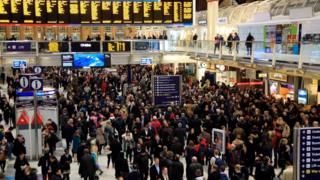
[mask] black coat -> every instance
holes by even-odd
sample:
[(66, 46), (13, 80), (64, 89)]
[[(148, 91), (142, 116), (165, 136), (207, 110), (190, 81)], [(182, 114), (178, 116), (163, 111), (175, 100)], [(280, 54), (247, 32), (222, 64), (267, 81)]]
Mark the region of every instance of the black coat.
[(187, 179), (189, 180), (193, 180), (197, 177), (196, 173), (199, 169), (202, 173), (203, 176), (203, 168), (201, 164), (199, 163), (191, 163), (187, 171)]
[(42, 174), (46, 174), (48, 173), (49, 163), (49, 154), (47, 153), (42, 156), (40, 158), (38, 162), (38, 166), (42, 167), (41, 168), (41, 170)]
[(22, 154), (26, 154), (26, 149), (23, 143), (22, 143), (17, 139), (15, 139), (14, 142), (13, 150), (12, 151), (13, 153), (16, 157), (20, 155), (18, 154), (24, 153)]
[(94, 177), (95, 175), (96, 169), (96, 165), (93, 158), (90, 154), (86, 153), (82, 156), (82, 157), (80, 161), (79, 172), (79, 173), (83, 178), (88, 177)]
[(157, 179), (161, 174), (161, 169), (159, 166), (159, 174), (158, 172), (155, 165), (152, 165), (150, 169), (150, 180), (159, 180)]
[(15, 171), (16, 169), (15, 176), (15, 180), (23, 180), (24, 176), (24, 169), (21, 168), (24, 166), (29, 166), (29, 164), (26, 158), (25, 158), (22, 160), (20, 160), (17, 156), (17, 158), (14, 165)]
[(184, 169), (183, 164), (179, 161), (173, 161), (169, 172), (170, 178), (170, 179), (175, 180), (183, 180)]
[(62, 171), (66, 171), (70, 170), (70, 165), (72, 161), (72, 159), (71, 155), (67, 154), (69, 155), (65, 155), (65, 154), (61, 156), (60, 161)]
[(129, 172), (129, 168), (127, 159), (122, 158), (118, 158), (115, 162), (115, 175), (117, 179), (119, 176), (123, 176), (125, 177)]

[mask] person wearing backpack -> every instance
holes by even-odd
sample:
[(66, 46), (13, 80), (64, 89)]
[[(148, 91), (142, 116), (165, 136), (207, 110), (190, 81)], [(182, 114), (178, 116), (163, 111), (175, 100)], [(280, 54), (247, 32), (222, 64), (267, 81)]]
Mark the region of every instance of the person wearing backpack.
[(264, 180), (273, 180), (275, 176), (275, 172), (274, 168), (271, 164), (270, 162), (270, 158), (266, 156), (264, 157), (263, 157), (262, 161), (257, 163), (255, 174), (255, 179)]

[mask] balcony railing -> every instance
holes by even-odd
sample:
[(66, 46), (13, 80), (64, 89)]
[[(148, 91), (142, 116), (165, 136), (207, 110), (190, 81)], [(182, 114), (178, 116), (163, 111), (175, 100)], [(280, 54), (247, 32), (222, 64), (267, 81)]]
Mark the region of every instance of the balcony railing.
[(91, 53), (134, 53), (187, 53), (201, 57), (212, 59), (216, 59), (238, 61), (257, 64), (268, 64), (274, 66), (278, 63), (288, 63), (301, 69), (304, 65), (320, 65), (320, 43), (306, 42), (283, 43), (265, 42), (256, 41), (252, 42), (238, 41), (223, 42), (219, 43), (214, 41), (181, 41), (159, 40), (142, 40), (101, 41), (85, 41), (81, 42), (53, 41), (0, 41), (0, 56), (7, 56), (24, 53), (31, 54), (38, 56), (49, 54), (78, 53), (88, 52)]

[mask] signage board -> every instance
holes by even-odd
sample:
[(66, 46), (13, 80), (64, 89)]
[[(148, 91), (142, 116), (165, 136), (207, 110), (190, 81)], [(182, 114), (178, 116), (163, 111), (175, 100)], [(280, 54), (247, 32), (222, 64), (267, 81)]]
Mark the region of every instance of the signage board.
[(303, 104), (306, 105), (308, 101), (308, 93), (306, 89), (298, 89), (298, 102), (299, 104)]
[(305, 180), (320, 179), (320, 128), (300, 128), (294, 130), (294, 142), (295, 146), (294, 153), (295, 157), (294, 158), (294, 176), (296, 180)]
[(24, 51), (31, 51), (31, 42), (7, 42), (6, 44), (6, 48), (8, 52)]
[(71, 51), (74, 52), (100, 52), (100, 42), (96, 41), (92, 41), (94, 42), (71, 42)]
[(108, 52), (130, 52), (131, 50), (131, 45), (129, 41), (111, 41), (107, 42), (103, 42), (103, 51)]
[(151, 65), (152, 63), (152, 58), (141, 58), (140, 65)]
[(153, 101), (154, 105), (159, 106), (178, 105), (181, 103), (181, 99), (182, 81), (182, 77), (180, 76), (169, 76), (162, 75), (158, 76), (154, 76), (152, 77), (153, 91)]
[(12, 67), (15, 69), (26, 68), (28, 64), (27, 60), (13, 60), (12, 63)]
[(288, 78), (286, 74), (276, 73), (269, 73), (269, 79), (278, 81), (287, 82)]

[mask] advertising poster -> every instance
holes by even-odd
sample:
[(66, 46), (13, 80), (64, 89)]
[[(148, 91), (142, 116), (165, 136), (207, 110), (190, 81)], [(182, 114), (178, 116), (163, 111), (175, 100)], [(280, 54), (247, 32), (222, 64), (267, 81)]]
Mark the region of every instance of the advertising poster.
[(215, 144), (216, 148), (219, 149), (220, 152), (224, 154), (226, 153), (226, 148), (225, 150), (226, 144), (225, 131), (220, 129), (212, 129), (212, 143)]

